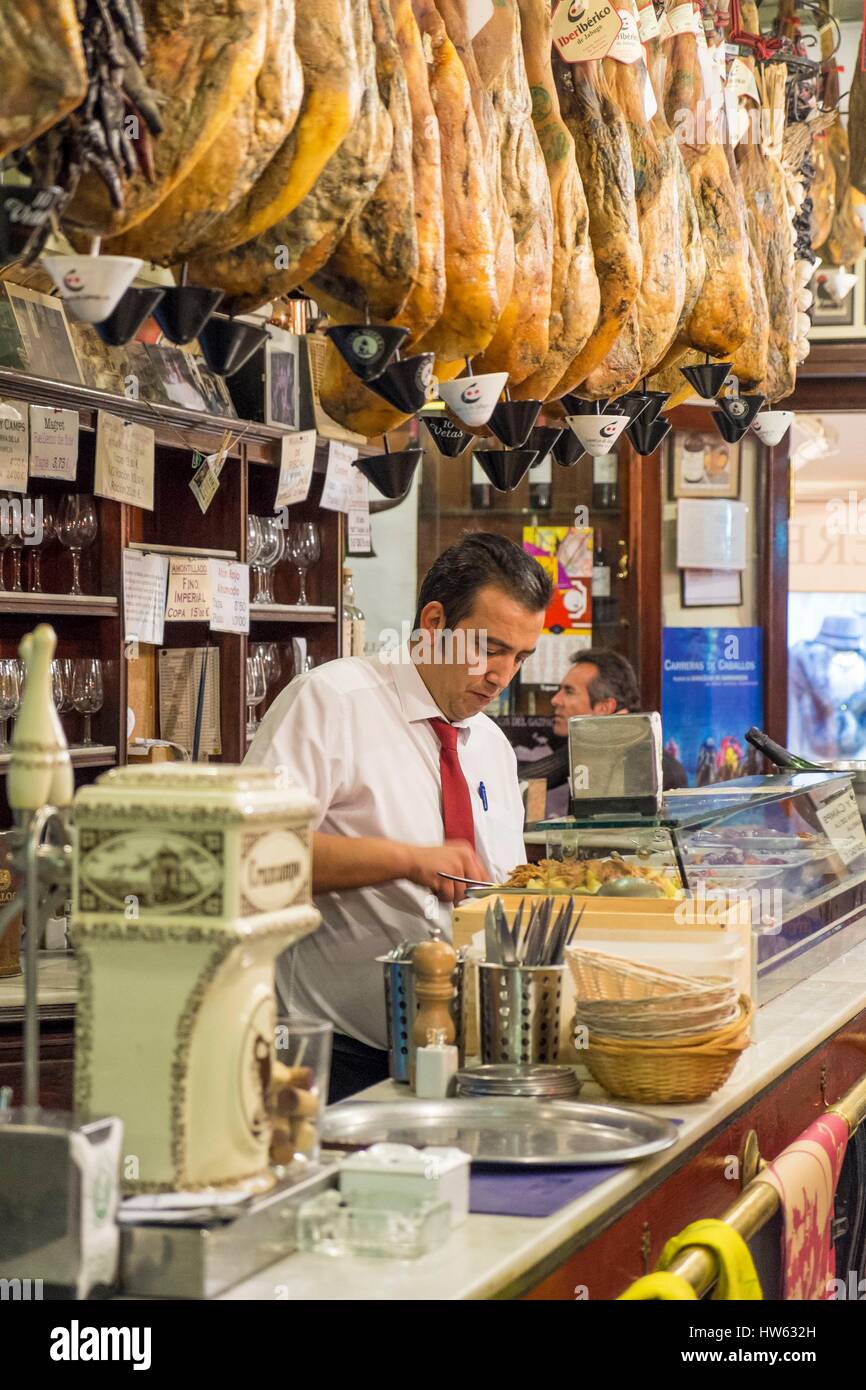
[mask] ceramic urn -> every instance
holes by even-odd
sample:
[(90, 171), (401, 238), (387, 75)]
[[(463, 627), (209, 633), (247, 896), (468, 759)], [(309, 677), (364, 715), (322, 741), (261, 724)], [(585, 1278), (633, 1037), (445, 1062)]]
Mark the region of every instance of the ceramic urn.
[(266, 1104), (273, 1054), (275, 1006), (274, 963), (280, 952), (315, 929), (320, 919), (311, 903), (309, 828), (316, 804), (308, 794), (272, 770), (216, 764), (173, 763), (114, 769), (77, 793), (74, 806), (73, 935), (81, 975), (76, 1027), (75, 1107), (83, 1113), (121, 1116), (124, 1127), (124, 1190), (131, 1192), (187, 1190), (219, 1185), (266, 1186), (271, 1127)]

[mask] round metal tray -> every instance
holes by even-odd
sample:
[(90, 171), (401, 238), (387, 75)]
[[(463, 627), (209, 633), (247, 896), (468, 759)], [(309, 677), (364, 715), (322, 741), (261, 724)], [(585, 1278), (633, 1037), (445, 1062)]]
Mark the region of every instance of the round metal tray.
[(323, 1144), (346, 1149), (362, 1148), (380, 1142), (456, 1147), (470, 1154), (474, 1163), (508, 1166), (593, 1166), (633, 1162), (671, 1147), (677, 1140), (677, 1127), (671, 1122), (638, 1109), (605, 1103), (486, 1097), (478, 1098), (376, 1102), (346, 1101), (326, 1109), (320, 1126)]

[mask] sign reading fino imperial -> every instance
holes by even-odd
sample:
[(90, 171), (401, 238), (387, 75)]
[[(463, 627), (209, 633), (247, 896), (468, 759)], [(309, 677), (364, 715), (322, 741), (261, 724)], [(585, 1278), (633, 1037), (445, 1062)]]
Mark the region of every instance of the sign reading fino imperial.
[(140, 1192), (231, 1186), (254, 1191), (269, 1184), (268, 1155), (270, 1135), (267, 1100), (273, 1058), (274, 958), (317, 927), (320, 918), (310, 902), (309, 825), (316, 805), (307, 794), (268, 769), (181, 763), (114, 769), (76, 795), (72, 926), (82, 976), (76, 1022), (76, 1107), (87, 1113), (119, 1115), (124, 1125), (124, 1151), (135, 1163), (123, 1173), (125, 1189)]

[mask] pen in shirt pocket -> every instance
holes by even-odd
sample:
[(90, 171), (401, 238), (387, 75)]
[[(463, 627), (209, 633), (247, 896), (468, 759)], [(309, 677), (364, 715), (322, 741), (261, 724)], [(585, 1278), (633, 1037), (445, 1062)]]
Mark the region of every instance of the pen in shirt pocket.
[(478, 790), (478, 794), (485, 812), (489, 810), (488, 803), (488, 799), (485, 785), (483, 781), (479, 783)]

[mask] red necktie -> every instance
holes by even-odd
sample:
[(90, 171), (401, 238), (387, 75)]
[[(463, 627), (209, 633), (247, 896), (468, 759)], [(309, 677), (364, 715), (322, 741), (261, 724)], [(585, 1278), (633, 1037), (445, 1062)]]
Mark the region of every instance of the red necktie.
[(442, 718), (428, 720), (440, 744), (440, 772), (442, 792), (442, 808), (445, 840), (466, 840), (474, 850), (475, 846), (474, 820), (469, 788), (460, 764), (457, 750), (458, 740), (458, 729)]

